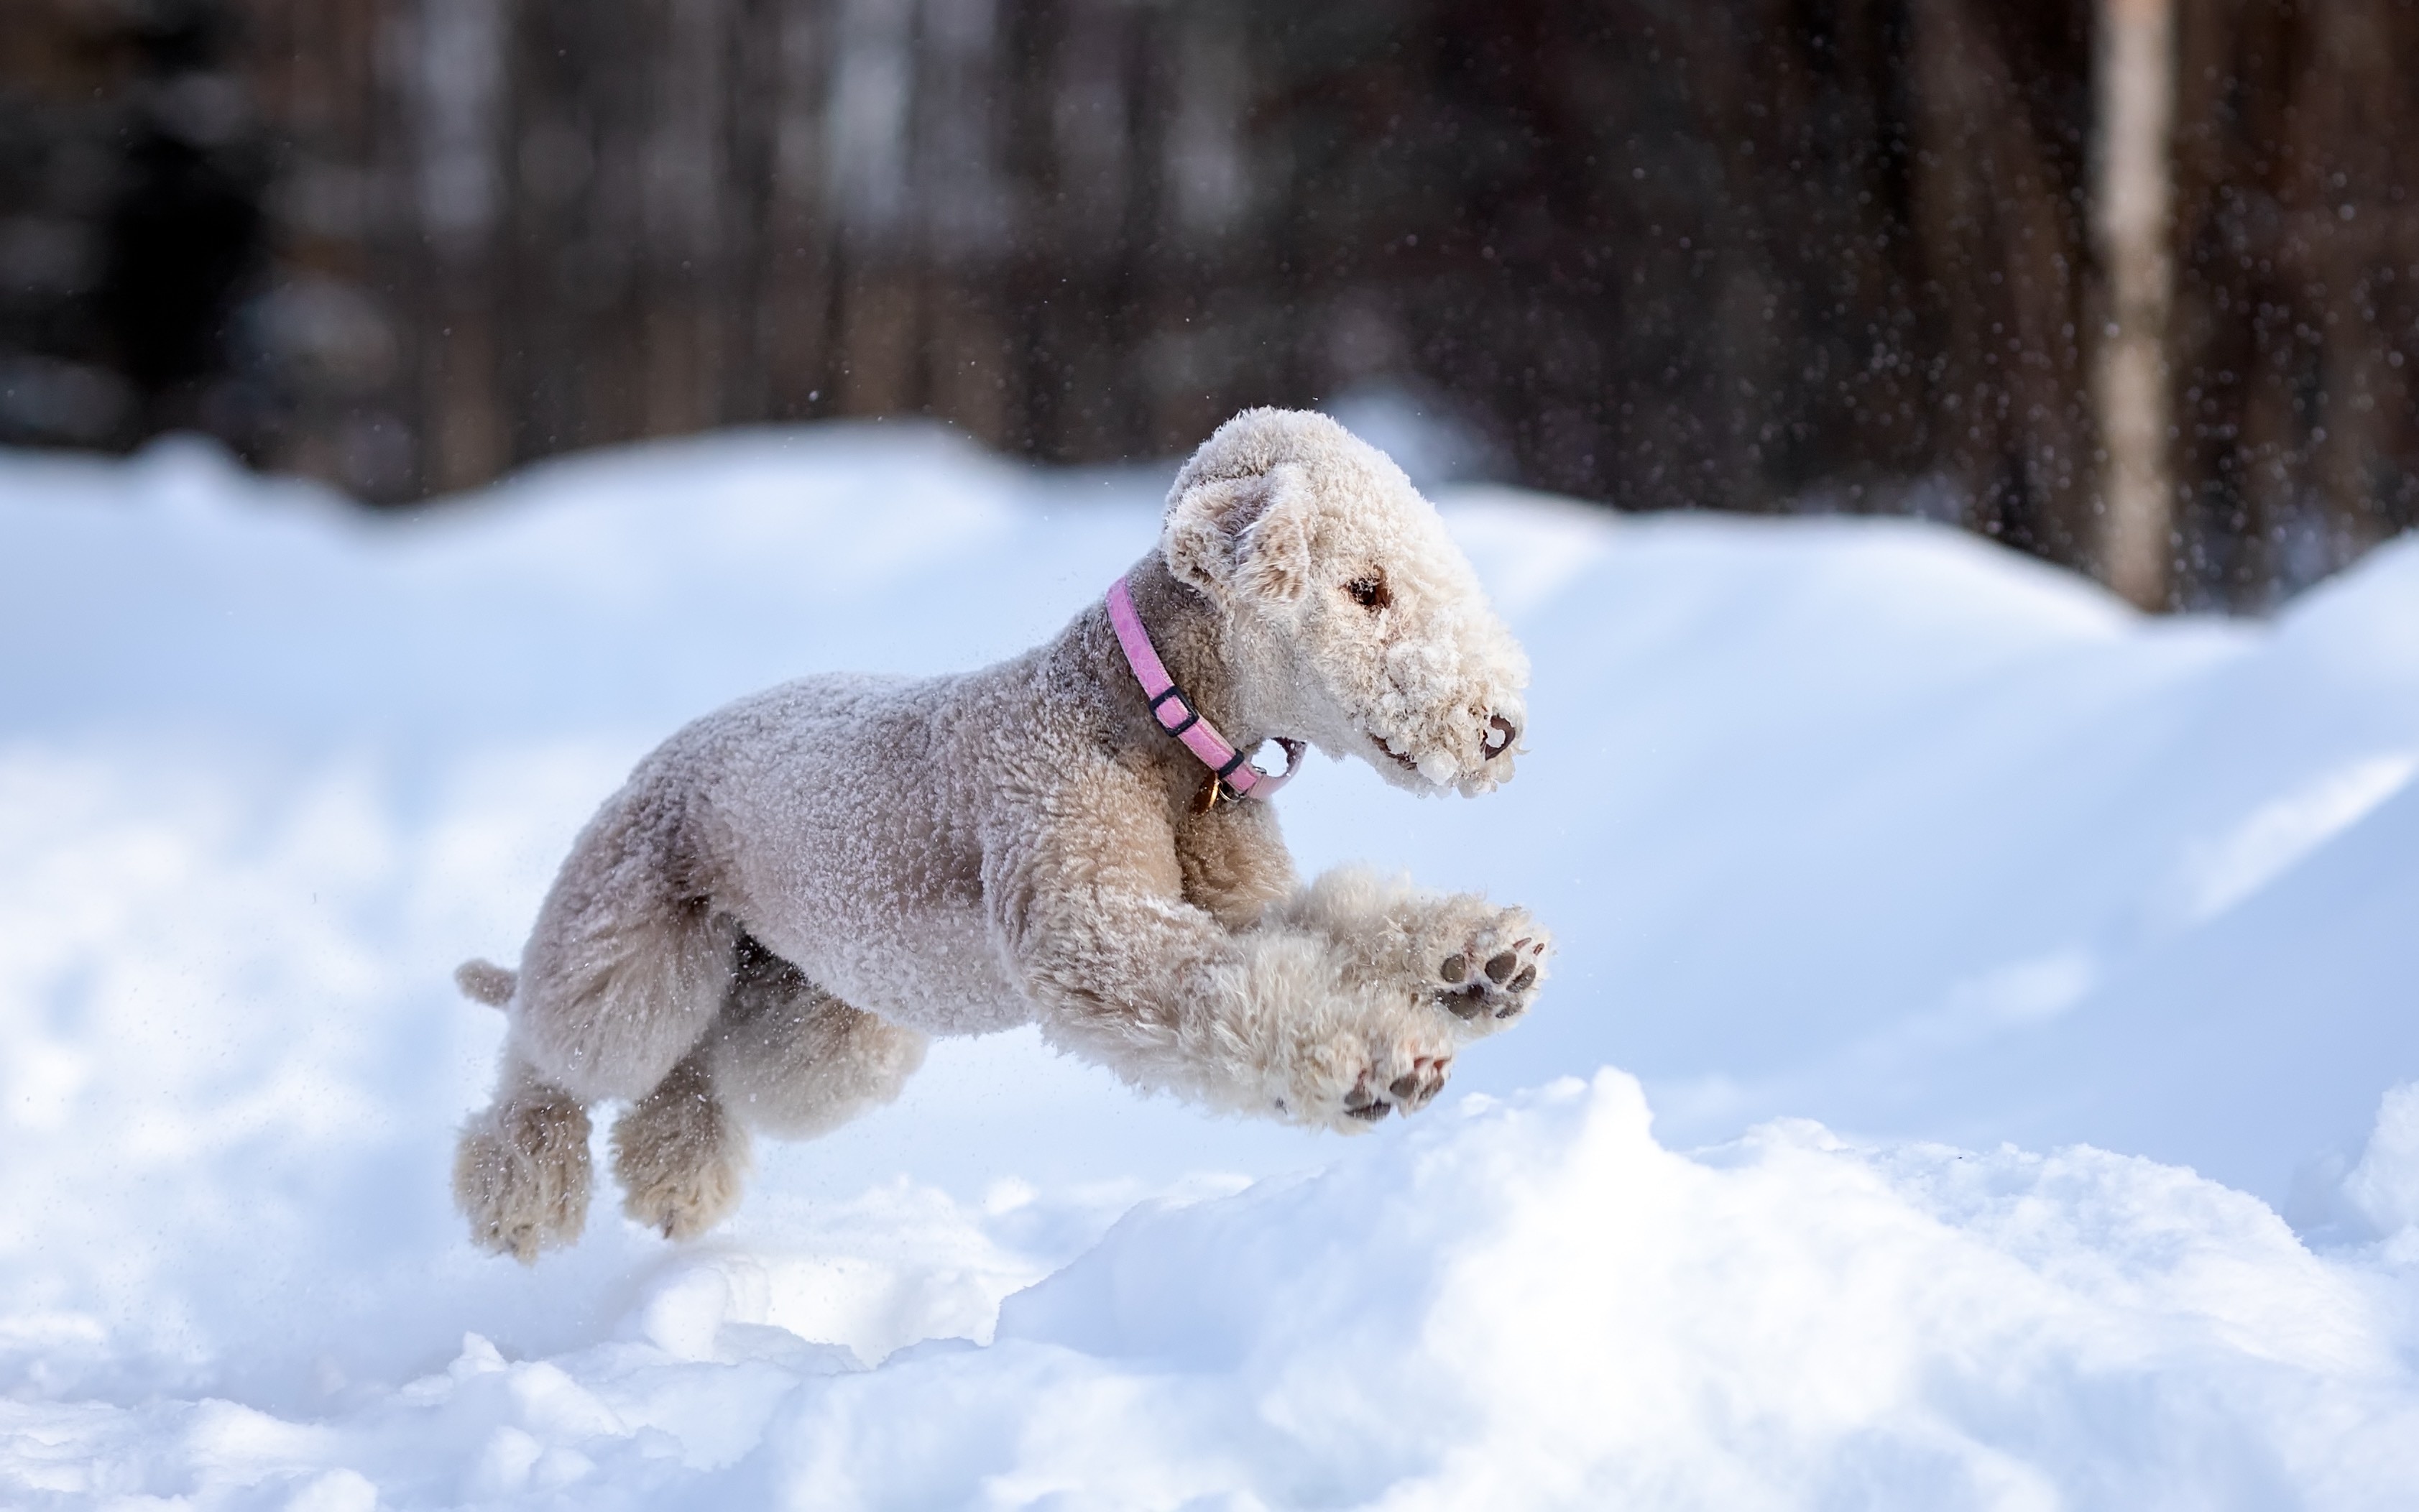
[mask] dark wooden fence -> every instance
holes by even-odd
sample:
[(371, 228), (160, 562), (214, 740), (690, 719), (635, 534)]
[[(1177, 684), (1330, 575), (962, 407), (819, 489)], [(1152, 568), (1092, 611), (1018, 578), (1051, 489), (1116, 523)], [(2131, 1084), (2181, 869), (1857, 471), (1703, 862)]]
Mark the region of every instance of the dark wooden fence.
[[(76, 436), (14, 421), (18, 439), (128, 441), (160, 423), (214, 424), (269, 461), (331, 477), (376, 501), (409, 501), (567, 448), (755, 420), (930, 413), (1011, 450), (1064, 460), (1175, 453), (1241, 405), (1314, 402), (1379, 378), (1417, 384), (1487, 432), (1523, 480), (1634, 507), (1927, 509), (2087, 569), (2095, 563), (2099, 461), (2088, 372), (2105, 298), (2088, 231), (2093, 16), (2088, 0), (1429, 0), (1327, 5), (1237, 0), (191, 0), (155, 10), (239, 22), (223, 49), (109, 41), (126, 8), (10, 0), (100, 40), (64, 54), (0, 39), (0, 173), (10, 227), (90, 221), (106, 272), (0, 303), (0, 339), (33, 386), (83, 375), (124, 402)], [(2186, 1), (2180, 12), (2173, 401), (2181, 600), (2257, 604), (2419, 519), (2419, 439), (2407, 376), (2419, 352), (2419, 211), (2406, 144), (2419, 139), (2419, 14), (2407, 0)], [(212, 162), (222, 185), (264, 184), (259, 249), (222, 225), (218, 366), (141, 367), (128, 301), (145, 256), (172, 271), (193, 208), (146, 225), (129, 195), (62, 210), (54, 155), (137, 122)], [(211, 85), (239, 88), (249, 114), (195, 146)], [(72, 410), (47, 391), (0, 416)]]

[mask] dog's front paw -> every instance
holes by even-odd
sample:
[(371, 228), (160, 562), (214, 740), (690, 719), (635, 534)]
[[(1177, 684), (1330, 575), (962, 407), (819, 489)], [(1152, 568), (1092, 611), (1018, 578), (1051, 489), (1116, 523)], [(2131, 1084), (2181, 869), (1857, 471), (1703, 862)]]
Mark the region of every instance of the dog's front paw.
[(1460, 936), (1431, 944), (1429, 954), (1436, 958), (1428, 979), (1432, 998), (1472, 1031), (1487, 1032), (1520, 1015), (1529, 1008), (1543, 981), (1550, 937), (1522, 908), (1513, 907), (1494, 912)]
[(1364, 1072), (1342, 1101), (1345, 1117), (1365, 1123), (1380, 1122), (1396, 1108), (1408, 1114), (1426, 1105), (1442, 1088), (1449, 1073), (1450, 1057), (1423, 1057), (1413, 1059), (1409, 1068), (1379, 1086), (1378, 1081), (1384, 1073), (1374, 1066)]
[(1322, 1124), (1342, 1132), (1355, 1132), (1379, 1123), (1394, 1112), (1410, 1113), (1427, 1105), (1443, 1089), (1455, 1052), (1448, 1035), (1422, 1026), (1409, 1026), (1391, 1036), (1373, 1039), (1359, 1035), (1344, 1036), (1311, 1056), (1287, 1113), (1305, 1122)]

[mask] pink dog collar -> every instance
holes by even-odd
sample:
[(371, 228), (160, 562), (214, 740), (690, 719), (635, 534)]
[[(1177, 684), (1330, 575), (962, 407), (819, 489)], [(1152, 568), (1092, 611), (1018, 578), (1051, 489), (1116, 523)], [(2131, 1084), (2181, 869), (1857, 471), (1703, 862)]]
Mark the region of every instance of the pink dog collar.
[(1276, 738), (1287, 756), (1285, 772), (1273, 776), (1257, 770), (1180, 694), (1156, 652), (1133, 605), (1126, 579), (1120, 577), (1105, 595), (1110, 621), (1131, 668), (1148, 699), (1154, 717), (1167, 733), (1175, 736), (1217, 776), (1210, 801), (1221, 795), (1267, 799), (1293, 777), (1300, 764), (1303, 743), (1281, 737)]

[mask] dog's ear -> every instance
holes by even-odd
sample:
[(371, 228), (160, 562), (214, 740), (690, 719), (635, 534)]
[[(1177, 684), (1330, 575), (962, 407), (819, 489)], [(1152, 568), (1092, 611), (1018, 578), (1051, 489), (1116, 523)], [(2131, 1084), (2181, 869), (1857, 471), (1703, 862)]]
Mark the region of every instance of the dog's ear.
[(1224, 603), (1238, 593), (1278, 603), (1291, 602), (1302, 594), (1310, 577), (1309, 488), (1299, 466), (1287, 463), (1274, 467), (1265, 473), (1204, 483), (1185, 490), (1170, 505), (1164, 525), (1163, 554), (1173, 575)]

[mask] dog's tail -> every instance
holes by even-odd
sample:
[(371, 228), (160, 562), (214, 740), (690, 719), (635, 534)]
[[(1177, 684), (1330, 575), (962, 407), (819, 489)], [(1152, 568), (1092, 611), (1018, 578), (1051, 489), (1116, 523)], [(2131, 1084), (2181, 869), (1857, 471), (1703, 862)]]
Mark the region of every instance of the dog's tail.
[(483, 959), (472, 959), (457, 967), (454, 979), (464, 995), (477, 1002), (501, 1010), (509, 1003), (517, 986), (517, 973)]

